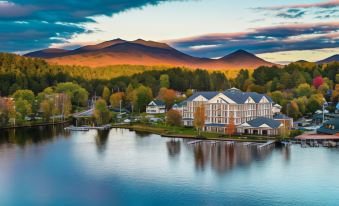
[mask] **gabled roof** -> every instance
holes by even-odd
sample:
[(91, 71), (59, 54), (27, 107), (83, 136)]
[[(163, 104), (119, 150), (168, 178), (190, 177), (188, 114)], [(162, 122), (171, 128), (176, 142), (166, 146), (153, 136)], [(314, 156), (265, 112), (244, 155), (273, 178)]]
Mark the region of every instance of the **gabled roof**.
[(176, 103), (173, 105), (173, 108), (177, 108), (184, 107), (188, 104), (187, 103), (186, 101), (182, 101), (184, 102)]
[[(339, 133), (339, 117), (335, 118), (334, 118), (327, 121), (317, 130), (318, 133), (333, 134)], [(334, 128), (330, 128), (328, 127), (329, 125), (334, 126)]]
[(246, 102), (246, 100), (250, 97), (257, 103), (259, 103), (262, 98), (264, 97), (271, 103), (273, 102), (271, 98), (269, 96), (262, 94), (261, 94), (254, 92), (243, 92), (240, 90), (235, 88), (231, 88), (231, 89), (226, 90), (223, 92), (209, 91), (211, 92), (198, 92), (193, 95), (189, 98), (188, 97), (187, 101), (191, 101), (197, 97), (201, 95), (202, 96), (208, 100), (212, 99), (214, 97), (220, 93), (224, 94), (226, 96), (238, 104), (242, 104)]
[(153, 102), (157, 105), (155, 106), (165, 106), (165, 103), (163, 101), (159, 100), (154, 100), (150, 102), (149, 105)]
[(278, 113), (279, 114), (275, 114), (273, 117), (273, 119), (291, 119), (293, 118), (289, 117), (288, 116), (284, 114)]
[(247, 122), (246, 123), (252, 127), (259, 127), (265, 124), (272, 128), (279, 128), (281, 124), (279, 121), (272, 119), (264, 117), (258, 117), (258, 118), (251, 120)]
[(187, 99), (187, 101), (191, 101), (195, 99), (196, 97), (200, 96), (200, 95), (209, 100), (210, 99), (211, 99), (218, 94), (220, 93), (218, 92), (213, 91), (209, 91), (207, 92), (199, 92), (195, 93)]

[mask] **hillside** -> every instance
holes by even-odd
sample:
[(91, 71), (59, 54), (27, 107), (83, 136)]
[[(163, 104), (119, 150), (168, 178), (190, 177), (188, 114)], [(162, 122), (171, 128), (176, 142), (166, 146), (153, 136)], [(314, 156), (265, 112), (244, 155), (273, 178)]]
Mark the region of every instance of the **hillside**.
[(337, 55), (334, 55), (325, 59), (321, 60), (315, 63), (321, 64), (324, 64), (337, 61), (338, 63), (339, 61), (339, 54), (335, 54)]
[[(127, 41), (119, 39), (108, 41), (95, 45), (89, 45), (73, 50), (61, 50), (57, 53), (58, 49), (46, 49), (26, 54), (25, 56), (45, 58), (50, 62), (62, 65), (77, 65), (95, 67), (99, 67), (111, 65), (120, 65), (125, 64), (134, 65), (157, 66), (176, 66), (194, 68), (199, 68), (216, 70), (223, 69), (238, 69), (242, 68), (253, 69), (263, 65), (268, 66), (274, 65), (272, 63), (268, 62), (254, 55), (243, 50), (239, 50), (219, 59), (197, 58), (181, 52), (169, 46), (168, 44), (151, 41), (147, 41), (140, 39), (133, 41)], [(49, 52), (46, 56), (46, 52), (52, 50), (55, 52)]]

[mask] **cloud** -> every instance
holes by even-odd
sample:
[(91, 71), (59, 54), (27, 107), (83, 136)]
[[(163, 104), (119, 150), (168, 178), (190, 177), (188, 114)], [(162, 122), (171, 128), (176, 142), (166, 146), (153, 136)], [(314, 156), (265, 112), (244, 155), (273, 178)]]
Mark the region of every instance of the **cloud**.
[[(268, 7), (262, 7), (256, 8), (256, 10), (263, 11), (267, 11), (272, 15), (283, 18), (294, 19), (303, 17), (306, 13), (313, 14), (311, 15), (316, 15), (315, 18), (332, 18), (337, 17), (336, 13), (339, 11), (336, 9), (339, 5), (339, 0), (333, 0), (331, 1), (321, 2), (317, 3), (303, 4), (297, 4), (287, 5)], [(317, 13), (321, 13), (324, 15), (317, 15)]]
[(327, 48), (334, 48), (339, 47), (339, 22), (330, 22), (329, 23), (307, 24), (295, 24), (276, 26), (265, 27), (253, 29), (246, 32), (232, 33), (210, 34), (188, 38), (168, 41), (171, 45), (180, 50), (195, 56), (204, 57), (219, 57), (238, 49), (244, 49), (254, 53), (260, 53), (284, 51), (297, 50), (303, 50)]
[(304, 4), (282, 5), (284, 6), (265, 7), (263, 7), (261, 8), (267, 9), (271, 9), (273, 10), (278, 9), (282, 9), (299, 8), (331, 8), (339, 6), (339, 0), (333, 0), (329, 1), (316, 3)]
[(43, 48), (53, 43), (64, 42), (73, 35), (82, 32), (92, 32), (90, 31), (85, 31), (81, 24), (89, 22), (93, 22), (93, 16), (106, 15), (108, 16), (114, 14), (137, 8), (141, 8), (148, 5), (156, 5), (163, 2), (177, 0), (132, 0), (134, 1), (118, 0), (92, 1), (92, 0), (41, 0), (20, 0), (0, 1), (0, 51), (6, 51), (11, 52), (21, 50), (31, 50)]

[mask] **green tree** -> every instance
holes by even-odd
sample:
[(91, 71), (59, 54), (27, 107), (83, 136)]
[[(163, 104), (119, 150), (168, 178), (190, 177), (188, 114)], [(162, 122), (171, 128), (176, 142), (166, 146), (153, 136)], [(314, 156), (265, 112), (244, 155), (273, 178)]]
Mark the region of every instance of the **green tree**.
[(68, 95), (71, 99), (71, 102), (75, 105), (80, 105), (85, 106), (87, 105), (88, 95), (89, 95), (87, 91), (83, 88), (77, 84), (72, 82), (64, 82), (66, 83), (61, 83), (57, 84), (55, 88), (55, 92), (60, 93), (64, 93)]
[(160, 88), (168, 88), (170, 87), (170, 83), (169, 76), (166, 74), (164, 74), (160, 76)]
[(110, 91), (108, 87), (106, 85), (103, 89), (102, 96), (103, 99), (107, 101), (105, 102), (109, 102), (110, 96)]
[(309, 97), (314, 91), (313, 92), (314, 88), (312, 89), (310, 85), (306, 83), (303, 83), (299, 85), (295, 90), (296, 96), (299, 97), (304, 96)]
[(140, 111), (141, 112), (145, 111), (146, 107), (153, 98), (152, 91), (149, 87), (146, 87), (142, 85), (140, 86), (134, 90), (133, 104), (136, 111)]
[(104, 99), (100, 99), (96, 101), (93, 116), (97, 125), (101, 125), (109, 123), (109, 122), (111, 119), (111, 115), (109, 109), (108, 110), (106, 102)]
[(24, 120), (25, 118), (26, 117), (32, 113), (32, 106), (29, 101), (28, 101), (24, 99), (21, 98), (15, 101), (15, 106), (16, 110), (20, 115), (20, 120)]
[(32, 105), (33, 105), (35, 100), (35, 96), (33, 92), (30, 90), (17, 90), (12, 96), (16, 101), (20, 99), (22, 99), (27, 101)]

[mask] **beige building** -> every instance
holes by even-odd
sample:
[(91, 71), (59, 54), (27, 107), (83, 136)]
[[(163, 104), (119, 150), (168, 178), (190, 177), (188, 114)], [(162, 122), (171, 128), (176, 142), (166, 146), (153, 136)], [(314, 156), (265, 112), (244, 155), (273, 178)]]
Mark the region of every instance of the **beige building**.
[[(271, 98), (263, 94), (259, 94), (254, 92), (243, 92), (235, 88), (231, 88), (223, 92), (198, 92), (196, 93), (186, 100), (186, 105), (182, 110), (184, 126), (193, 126), (194, 112), (199, 105), (204, 105), (205, 109), (205, 130), (213, 132), (224, 132), (226, 128), (230, 123), (230, 119), (234, 119), (234, 123), (238, 128), (243, 124), (259, 117), (263, 117), (262, 121), (273, 121), (273, 102)], [(246, 130), (247, 132), (260, 133), (270, 135), (276, 135), (278, 128), (269, 128), (270, 132), (266, 131), (260, 132), (254, 129)], [(241, 133), (245, 133), (245, 130), (237, 129), (237, 132)], [(275, 126), (279, 123), (275, 124)]]

